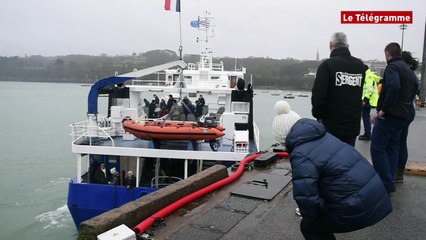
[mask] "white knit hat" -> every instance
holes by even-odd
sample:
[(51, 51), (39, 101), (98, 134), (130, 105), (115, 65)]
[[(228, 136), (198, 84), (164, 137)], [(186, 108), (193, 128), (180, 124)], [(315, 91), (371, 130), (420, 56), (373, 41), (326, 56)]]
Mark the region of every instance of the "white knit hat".
[(279, 143), (284, 143), (286, 137), (290, 131), (291, 127), (300, 119), (300, 117), (296, 112), (292, 111), (290, 106), (288, 102), (281, 100), (276, 103), (274, 108), (277, 115), (274, 119), (272, 126), (272, 130), (275, 138)]
[(117, 172), (115, 167), (114, 167), (110, 169), (110, 173), (113, 174), (115, 174)]

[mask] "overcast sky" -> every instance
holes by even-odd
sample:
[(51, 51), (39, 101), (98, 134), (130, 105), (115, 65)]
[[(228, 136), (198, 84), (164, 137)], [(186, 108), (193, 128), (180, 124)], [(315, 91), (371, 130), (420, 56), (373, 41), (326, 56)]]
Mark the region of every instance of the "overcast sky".
[[(366, 24), (356, 25), (340, 23), (340, 12), (347, 10), (413, 11), (414, 23), (407, 28), (404, 37), (404, 49), (412, 51), (415, 57), (422, 57), (426, 15), (426, 0), (181, 0), (182, 8), (182, 29), (184, 53), (199, 53), (201, 46), (194, 41), (199, 34), (196, 28), (190, 28), (190, 21), (194, 20), (206, 10), (210, 11), (215, 20), (215, 36), (210, 42), (214, 57), (224, 56), (244, 58), (250, 56), (278, 58), (315, 59), (317, 50), (321, 59), (329, 56), (328, 42), (332, 33), (338, 31), (347, 32), (351, 53), (364, 60), (375, 59), (384, 60), (383, 48), (386, 44), (393, 41), (401, 43), (401, 32), (399, 25), (387, 24)], [(164, 11), (164, 0), (0, 0), (0, 56), (10, 56), (39, 55), (50, 56), (74, 54), (83, 54), (98, 55), (104, 53), (111, 55), (119, 55), (144, 52), (156, 49), (168, 49), (177, 51), (179, 44), (179, 13)]]

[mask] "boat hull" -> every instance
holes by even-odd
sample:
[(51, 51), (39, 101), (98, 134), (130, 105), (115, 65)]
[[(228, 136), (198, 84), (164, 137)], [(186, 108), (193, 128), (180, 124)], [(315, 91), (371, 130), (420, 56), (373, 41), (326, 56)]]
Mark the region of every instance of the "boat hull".
[(110, 210), (121, 206), (131, 201), (133, 201), (145, 195), (157, 190), (157, 188), (140, 187), (129, 189), (123, 186), (119, 186), (99, 184), (74, 183), (72, 180), (69, 184), (68, 198), (67, 205), (76, 226), (79, 230), (80, 223)]

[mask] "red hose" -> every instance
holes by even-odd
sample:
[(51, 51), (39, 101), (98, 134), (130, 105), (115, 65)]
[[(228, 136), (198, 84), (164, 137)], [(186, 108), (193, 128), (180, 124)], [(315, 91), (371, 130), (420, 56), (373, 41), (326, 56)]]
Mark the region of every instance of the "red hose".
[[(161, 219), (166, 217), (175, 211), (193, 201), (230, 183), (237, 179), (243, 174), (244, 170), (245, 164), (252, 161), (262, 154), (258, 154), (247, 157), (241, 161), (238, 168), (235, 173), (230, 176), (212, 184), (203, 188), (184, 197), (167, 206), (155, 213), (151, 216), (143, 221), (133, 228), (137, 236), (138, 236), (145, 232), (148, 228), (152, 226), (157, 219)], [(277, 155), (281, 157), (287, 157), (290, 155), (286, 152), (278, 152)]]

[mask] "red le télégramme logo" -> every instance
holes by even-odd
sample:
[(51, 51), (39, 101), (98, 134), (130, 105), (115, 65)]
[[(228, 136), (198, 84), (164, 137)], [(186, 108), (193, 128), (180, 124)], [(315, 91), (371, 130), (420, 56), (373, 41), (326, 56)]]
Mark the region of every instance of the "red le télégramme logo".
[(341, 24), (413, 24), (413, 15), (412, 11), (341, 11)]

